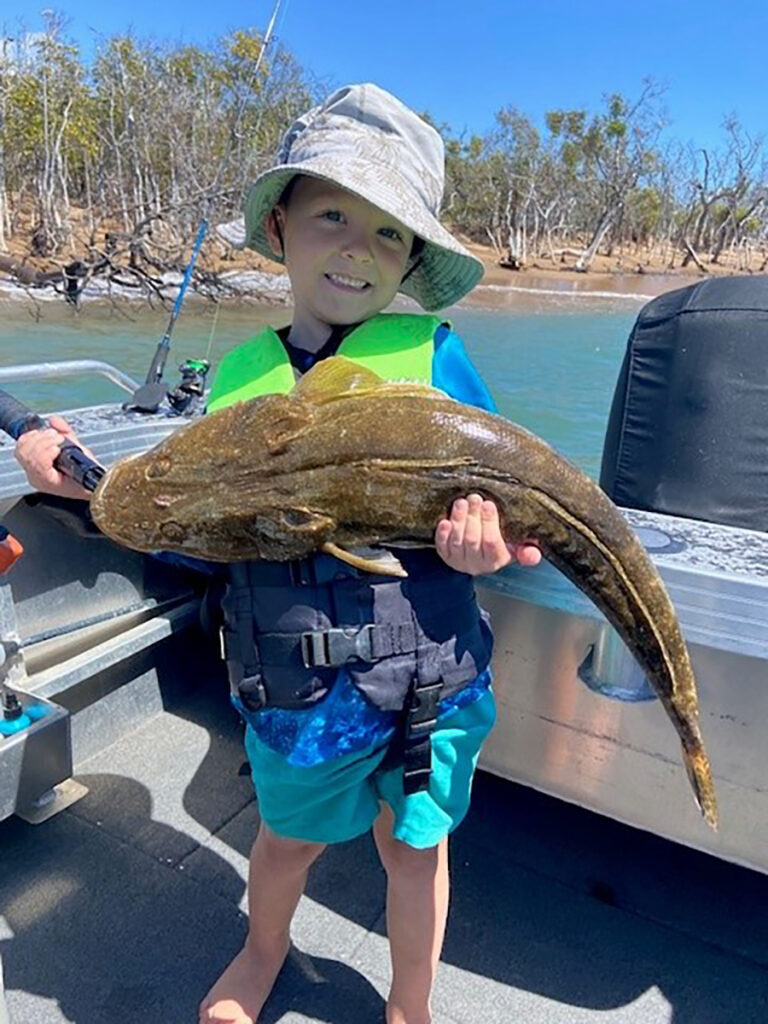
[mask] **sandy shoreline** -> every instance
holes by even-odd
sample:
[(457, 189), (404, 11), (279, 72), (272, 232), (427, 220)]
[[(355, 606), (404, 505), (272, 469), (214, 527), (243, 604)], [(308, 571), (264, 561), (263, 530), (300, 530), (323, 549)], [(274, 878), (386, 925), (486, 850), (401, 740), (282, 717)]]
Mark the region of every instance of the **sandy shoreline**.
[[(692, 265), (684, 269), (666, 270), (647, 268), (641, 273), (629, 273), (605, 256), (596, 258), (596, 269), (586, 273), (578, 273), (566, 266), (550, 267), (538, 264), (517, 271), (499, 266), (496, 256), (490, 248), (465, 242), (467, 248), (485, 264), (485, 276), (463, 303), (494, 308), (545, 306), (558, 300), (621, 299), (641, 304), (662, 293), (686, 286), (709, 277)], [(225, 291), (217, 297), (226, 302), (256, 302), (260, 304), (285, 306), (291, 302), (289, 284), (282, 265), (268, 261), (254, 253), (239, 252), (215, 265), (225, 285)], [(21, 285), (4, 275), (0, 280), (0, 300), (18, 300), (35, 303), (62, 302), (64, 296), (52, 286), (40, 288)], [(131, 289), (96, 279), (90, 283), (81, 296), (88, 302), (132, 301), (146, 303), (148, 298)], [(174, 301), (182, 274), (170, 273), (162, 276), (161, 292), (166, 302)], [(711, 269), (718, 275), (740, 273), (736, 268), (716, 266)], [(191, 289), (186, 301), (210, 301), (203, 292), (194, 294)], [(613, 262), (614, 269), (605, 268)]]

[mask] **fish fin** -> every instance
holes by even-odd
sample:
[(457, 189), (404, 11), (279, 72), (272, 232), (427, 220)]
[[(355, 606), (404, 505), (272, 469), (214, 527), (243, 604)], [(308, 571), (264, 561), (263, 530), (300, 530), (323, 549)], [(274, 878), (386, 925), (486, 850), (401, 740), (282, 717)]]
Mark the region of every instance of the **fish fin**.
[(388, 575), (402, 578), (408, 575), (399, 560), (394, 558), (383, 561), (363, 557), (338, 546), (332, 542), (326, 542), (322, 545), (321, 550), (356, 568), (378, 575)]
[(353, 393), (362, 394), (373, 390), (396, 389), (398, 394), (415, 393), (425, 397), (446, 398), (443, 393), (427, 385), (414, 382), (391, 382), (382, 378), (374, 372), (353, 361), (341, 356), (333, 356), (320, 361), (301, 378), (291, 394), (313, 404), (322, 404)]
[(335, 356), (322, 360), (313, 367), (299, 380), (294, 389), (293, 394), (307, 401), (318, 403), (330, 400), (343, 393), (360, 390), (369, 390), (383, 384), (382, 378), (372, 371), (343, 357)]
[(696, 804), (705, 820), (714, 831), (718, 831), (718, 821), (717, 806), (710, 764), (702, 745), (698, 744), (693, 750), (683, 749), (683, 761), (694, 792)]
[(240, 439), (248, 438), (252, 430), (264, 437), (266, 449), (270, 455), (279, 455), (294, 441), (305, 433), (311, 427), (316, 414), (311, 407), (297, 403), (290, 395), (271, 394), (264, 396), (259, 396), (243, 403), (239, 403), (217, 413), (230, 412), (233, 432)]

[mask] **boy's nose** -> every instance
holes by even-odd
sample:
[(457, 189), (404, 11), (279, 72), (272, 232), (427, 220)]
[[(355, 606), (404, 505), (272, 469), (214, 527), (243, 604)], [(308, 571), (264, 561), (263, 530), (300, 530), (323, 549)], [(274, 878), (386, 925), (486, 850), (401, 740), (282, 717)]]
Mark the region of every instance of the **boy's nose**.
[(352, 259), (362, 262), (370, 262), (372, 259), (372, 247), (367, 237), (361, 234), (355, 234), (348, 237), (345, 241), (342, 247), (342, 255), (347, 259)]

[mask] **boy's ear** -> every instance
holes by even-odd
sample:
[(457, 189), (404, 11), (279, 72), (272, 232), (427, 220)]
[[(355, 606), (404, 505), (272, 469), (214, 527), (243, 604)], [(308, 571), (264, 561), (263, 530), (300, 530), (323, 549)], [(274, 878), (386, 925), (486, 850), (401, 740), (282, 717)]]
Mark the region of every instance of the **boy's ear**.
[(284, 210), (281, 206), (277, 205), (269, 212), (265, 225), (266, 237), (273, 254), (279, 259), (284, 259), (284, 244), (283, 240), (284, 234), (285, 214)]

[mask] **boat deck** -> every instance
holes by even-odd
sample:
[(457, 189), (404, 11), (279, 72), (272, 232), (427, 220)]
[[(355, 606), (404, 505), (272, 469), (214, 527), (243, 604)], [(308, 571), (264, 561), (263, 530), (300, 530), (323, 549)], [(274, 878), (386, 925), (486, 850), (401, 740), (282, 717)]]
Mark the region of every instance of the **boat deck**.
[[(478, 775), (471, 815), (452, 840), (453, 905), (434, 1001), (436, 1024), (766, 1024), (768, 1014), (768, 877), (707, 857), (482, 773)], [(80, 802), (38, 827), (13, 818), (0, 824), (0, 946), (11, 1024), (194, 1024), (197, 1002), (243, 941), (247, 854), (259, 819), (243, 763), (239, 727), (225, 700), (198, 695), (166, 710), (79, 767), (78, 777), (90, 790)], [(263, 1024), (361, 1024), (383, 1021), (389, 953), (384, 935), (384, 879), (369, 836), (328, 851), (314, 868), (294, 924), (294, 949), (261, 1018)]]

